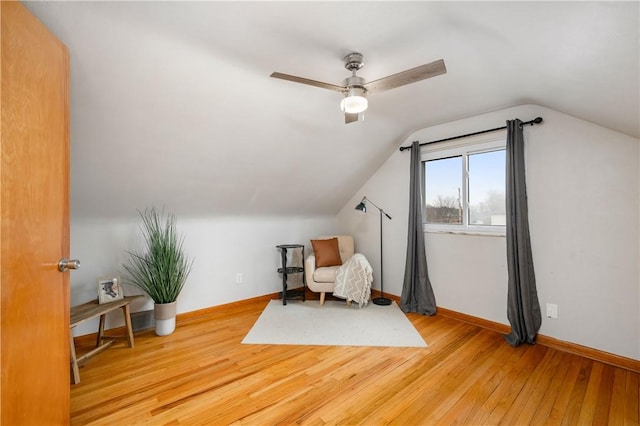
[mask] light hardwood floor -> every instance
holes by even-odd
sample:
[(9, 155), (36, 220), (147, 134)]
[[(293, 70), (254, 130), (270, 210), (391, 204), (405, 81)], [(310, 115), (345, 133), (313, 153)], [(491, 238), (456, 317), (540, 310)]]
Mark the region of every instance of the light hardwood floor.
[[(71, 420), (74, 425), (97, 424), (212, 425), (235, 424), (262, 425), (289, 424), (361, 424), (446, 425), (450, 424), (639, 425), (639, 374), (539, 345), (513, 348), (506, 344), (500, 334), (447, 317), (409, 314), (409, 318), (428, 344), (428, 348), (410, 348), (244, 345), (241, 341), (268, 302), (267, 297), (216, 308), (206, 314), (179, 320), (176, 332), (169, 337), (156, 337), (152, 331), (136, 334), (135, 348), (129, 349), (123, 341), (87, 362), (81, 369), (81, 383), (71, 387)], [(79, 353), (88, 350), (93, 341), (81, 337), (78, 342)]]

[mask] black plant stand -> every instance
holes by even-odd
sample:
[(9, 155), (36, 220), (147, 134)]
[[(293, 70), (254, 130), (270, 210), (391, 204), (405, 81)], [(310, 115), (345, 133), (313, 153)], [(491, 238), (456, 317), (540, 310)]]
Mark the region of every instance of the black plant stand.
[[(287, 299), (301, 298), (304, 303), (306, 296), (306, 283), (304, 263), (304, 245), (296, 244), (284, 244), (276, 246), (281, 252), (281, 266), (277, 271), (282, 274), (282, 291), (279, 295), (282, 299), (283, 305), (287, 305)], [(301, 266), (287, 265), (287, 249), (301, 249)], [(303, 286), (300, 288), (292, 289), (288, 289), (287, 279), (289, 274), (296, 274), (301, 272), (302, 276), (302, 282)]]

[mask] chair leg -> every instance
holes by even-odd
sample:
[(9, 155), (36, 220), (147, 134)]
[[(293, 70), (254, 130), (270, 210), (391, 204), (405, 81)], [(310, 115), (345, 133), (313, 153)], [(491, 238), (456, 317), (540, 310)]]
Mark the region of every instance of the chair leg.
[(321, 292), (320, 297), (320, 304), (321, 306), (324, 305), (325, 299), (325, 292)]

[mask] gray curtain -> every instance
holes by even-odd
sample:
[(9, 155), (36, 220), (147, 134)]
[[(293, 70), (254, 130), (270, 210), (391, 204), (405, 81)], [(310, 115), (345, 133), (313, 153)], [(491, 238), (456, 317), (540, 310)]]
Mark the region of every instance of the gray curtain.
[(405, 312), (411, 312), (428, 315), (436, 314), (436, 303), (432, 287), (429, 278), (425, 250), (422, 214), (424, 204), (423, 200), (421, 164), (419, 142), (414, 141), (411, 148), (410, 181), (410, 196), (407, 252), (404, 281), (401, 297), (401, 309)]
[(520, 120), (507, 120), (506, 169), (506, 228), (508, 279), (508, 299), (507, 314), (512, 329), (510, 334), (504, 336), (505, 340), (512, 346), (518, 346), (522, 343), (534, 344), (536, 336), (541, 324), (541, 312), (537, 293), (530, 241), (524, 159), (524, 138)]

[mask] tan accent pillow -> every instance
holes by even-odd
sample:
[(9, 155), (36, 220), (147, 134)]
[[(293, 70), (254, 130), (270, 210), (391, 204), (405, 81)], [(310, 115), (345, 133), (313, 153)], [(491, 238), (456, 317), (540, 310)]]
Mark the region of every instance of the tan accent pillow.
[(316, 261), (316, 267), (338, 266), (343, 264), (340, 255), (338, 242), (338, 238), (330, 238), (332, 239), (316, 240), (311, 240)]

